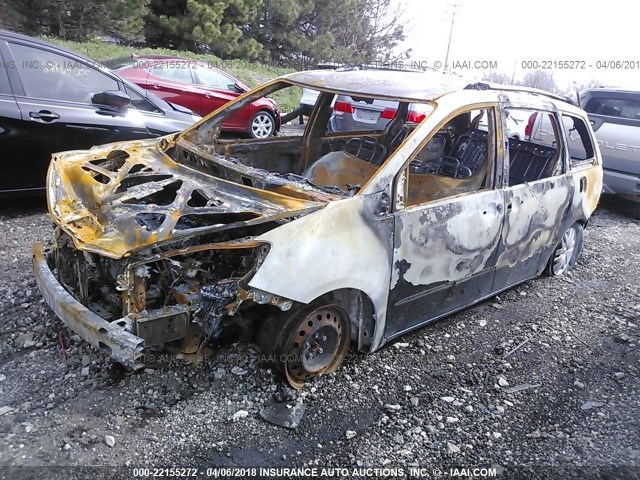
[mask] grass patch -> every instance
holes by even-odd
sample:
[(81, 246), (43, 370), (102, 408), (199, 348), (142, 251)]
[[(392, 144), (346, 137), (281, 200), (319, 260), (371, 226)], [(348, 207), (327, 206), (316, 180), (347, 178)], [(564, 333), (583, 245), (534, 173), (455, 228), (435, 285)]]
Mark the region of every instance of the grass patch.
[[(179, 51), (163, 48), (137, 48), (111, 44), (97, 40), (93, 40), (81, 43), (45, 37), (44, 40), (81, 54), (99, 62), (118, 57), (126, 57), (133, 53), (177, 56), (183, 58), (197, 60), (218, 67), (234, 76), (252, 88), (281, 75), (294, 72), (295, 70), (258, 62), (249, 62), (241, 60), (224, 60), (214, 55), (208, 54), (197, 54), (187, 51)], [(301, 95), (301, 89), (297, 87), (287, 88), (275, 93), (273, 97), (283, 112), (289, 112), (298, 106)]]

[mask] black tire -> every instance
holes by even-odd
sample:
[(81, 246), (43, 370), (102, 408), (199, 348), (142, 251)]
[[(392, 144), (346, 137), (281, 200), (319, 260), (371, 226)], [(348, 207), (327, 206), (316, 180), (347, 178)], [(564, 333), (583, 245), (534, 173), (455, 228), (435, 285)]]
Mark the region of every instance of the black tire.
[(266, 110), (261, 110), (256, 112), (249, 123), (248, 130), (249, 135), (253, 138), (267, 138), (276, 134), (276, 123), (275, 116), (270, 112)]
[(559, 276), (570, 270), (574, 267), (581, 252), (583, 244), (583, 225), (579, 223), (575, 223), (564, 232), (559, 242), (554, 249), (546, 268), (546, 273), (550, 276)]

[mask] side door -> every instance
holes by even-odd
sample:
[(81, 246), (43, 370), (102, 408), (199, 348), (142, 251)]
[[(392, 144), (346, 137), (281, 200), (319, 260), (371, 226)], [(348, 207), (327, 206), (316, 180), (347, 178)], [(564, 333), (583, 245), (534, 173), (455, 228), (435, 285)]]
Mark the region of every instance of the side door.
[(203, 114), (202, 105), (203, 93), (194, 83), (190, 62), (177, 60), (174, 62), (169, 60), (156, 63), (149, 68), (145, 88), (153, 92), (163, 100), (184, 106), (201, 115)]
[(27, 132), (32, 141), (24, 147), (29, 150), (22, 156), (28, 164), (22, 167), (31, 172), (29, 182), (19, 188), (43, 188), (51, 154), (60, 151), (86, 148), (115, 141), (148, 137), (144, 114), (132, 109), (117, 110), (113, 108), (92, 103), (93, 95), (108, 90), (120, 90), (120, 84), (115, 78), (74, 57), (69, 56), (55, 49), (16, 40), (8, 40), (4, 46), (3, 55), (9, 56), (17, 67), (8, 71), (10, 82)]
[(0, 148), (3, 160), (0, 165), (2, 172), (0, 176), (0, 191), (15, 190), (29, 184), (30, 170), (24, 167), (24, 160), (28, 157), (30, 147), (36, 139), (30, 138), (25, 128), (25, 124), (22, 120), (19, 108), (12, 93), (7, 73), (8, 69), (15, 68), (15, 64), (5, 61), (0, 53)]
[[(236, 99), (241, 94), (235, 88), (236, 80), (220, 71), (197, 64), (194, 68), (194, 73), (196, 81), (203, 91), (204, 95), (202, 99), (202, 110), (205, 116), (208, 114), (232, 100)], [(251, 112), (249, 104), (226, 118), (222, 126), (229, 129), (244, 130), (248, 127)]]
[(530, 119), (532, 114), (543, 127), (525, 140), (504, 136), (505, 146), (504, 196), (505, 214), (500, 247), (496, 265), (496, 274), (493, 291), (499, 291), (538, 275), (542, 270), (547, 259), (542, 254), (554, 246), (564, 225), (564, 220), (571, 207), (574, 189), (572, 176), (566, 175), (568, 159), (557, 112), (550, 110), (536, 110), (507, 107), (504, 111), (503, 120), (505, 128), (507, 115)]
[(466, 111), (449, 119), (442, 129), (431, 134), (430, 138), (415, 152), (397, 186), (398, 192), (404, 192), (404, 200), (396, 208), (394, 229), (392, 274), (385, 337), (389, 338), (455, 311), (483, 299), (491, 293), (497, 252), (503, 223), (503, 192), (495, 188), (496, 156), (496, 105), (487, 105), (479, 109)]

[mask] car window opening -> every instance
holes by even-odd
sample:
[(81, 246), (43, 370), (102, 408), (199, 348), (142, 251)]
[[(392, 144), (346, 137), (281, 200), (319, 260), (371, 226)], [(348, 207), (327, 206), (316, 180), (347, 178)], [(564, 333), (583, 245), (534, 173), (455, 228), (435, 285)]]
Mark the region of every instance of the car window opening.
[(532, 111), (523, 113), (529, 115), (529, 125), (533, 125), (532, 129), (529, 129), (525, 135), (525, 140), (510, 137), (508, 145), (509, 155), (509, 186), (532, 182), (560, 174), (562, 169), (559, 128), (555, 115), (547, 112), (536, 112)]
[[(187, 142), (168, 153), (179, 162), (236, 183), (308, 199), (308, 189), (340, 196), (353, 196), (369, 181), (381, 165), (392, 155), (418, 124), (426, 118), (432, 107), (427, 104), (413, 105), (406, 102), (392, 102), (375, 98), (347, 97), (349, 109), (342, 105), (342, 96), (326, 92), (320, 92), (310, 123), (293, 131), (288, 131), (275, 139), (229, 139), (220, 135), (216, 128), (234, 114), (228, 111), (225, 115), (201, 125), (198, 133), (185, 136), (196, 148), (191, 148)], [(346, 112), (353, 113), (352, 131), (343, 126), (336, 130), (336, 117)], [(300, 92), (299, 86), (286, 86), (280, 90), (267, 92), (275, 97), (288, 99), (284, 91), (294, 89), (299, 102)], [(364, 128), (357, 120), (363, 118), (376, 128)]]
[(459, 194), (473, 192), (485, 187), (492, 181), (487, 175), (491, 161), (494, 156), (490, 146), (495, 145), (494, 119), (493, 110), (476, 110), (465, 112), (453, 118), (440, 129), (414, 157), (409, 164), (408, 175), (407, 206), (416, 205)]
[(577, 117), (563, 114), (562, 120), (565, 131), (565, 138), (569, 153), (571, 169), (594, 165), (596, 161), (594, 147), (589, 136), (588, 129), (584, 121)]

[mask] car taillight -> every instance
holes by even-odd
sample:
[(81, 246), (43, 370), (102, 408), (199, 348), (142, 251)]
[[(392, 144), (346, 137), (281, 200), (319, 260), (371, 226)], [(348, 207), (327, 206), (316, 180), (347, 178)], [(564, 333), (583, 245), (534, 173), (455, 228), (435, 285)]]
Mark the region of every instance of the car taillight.
[(349, 113), (355, 113), (355, 111), (353, 107), (350, 103), (342, 101), (336, 101), (334, 105), (334, 111), (338, 112)]
[(527, 124), (525, 128), (525, 136), (527, 140), (529, 140), (532, 134), (533, 130), (533, 128), (537, 114), (538, 113), (534, 113), (532, 114), (531, 114), (528, 120)]
[(392, 119), (396, 116), (397, 110), (398, 109), (388, 107), (383, 111), (380, 117), (380, 118), (385, 119)]
[(426, 114), (421, 112), (413, 111), (409, 111), (407, 119), (408, 122), (416, 123), (420, 123), (426, 118)]

